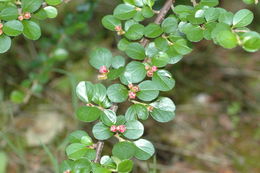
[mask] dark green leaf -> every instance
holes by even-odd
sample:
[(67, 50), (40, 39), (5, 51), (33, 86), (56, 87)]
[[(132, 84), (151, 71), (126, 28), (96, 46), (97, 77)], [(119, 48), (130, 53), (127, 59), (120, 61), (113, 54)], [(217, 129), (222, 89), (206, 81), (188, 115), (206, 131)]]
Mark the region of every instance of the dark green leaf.
[(144, 30), (144, 26), (140, 24), (135, 24), (131, 26), (127, 31), (125, 35), (126, 37), (127, 38), (131, 40), (137, 40), (142, 38), (143, 36)]
[(124, 160), (118, 164), (118, 166), (117, 170), (121, 173), (127, 173), (132, 171), (133, 167), (133, 165), (134, 165), (132, 160)]
[(144, 47), (140, 44), (138, 43), (130, 43), (127, 47), (125, 51), (127, 55), (133, 59), (142, 60), (145, 58), (145, 51)]
[(90, 82), (85, 81), (81, 81), (77, 86), (76, 89), (76, 93), (79, 99), (86, 103), (89, 103), (91, 100), (93, 96), (94, 90), (94, 85)]
[(105, 125), (101, 122), (97, 123), (93, 128), (92, 131), (95, 138), (99, 140), (106, 140), (113, 136), (114, 133), (111, 132), (108, 126)]
[(124, 76), (128, 83), (137, 83), (141, 81), (145, 78), (146, 74), (146, 72), (145, 65), (139, 62), (133, 61), (134, 62), (130, 62), (126, 67), (126, 69), (124, 73)]
[(154, 82), (147, 80), (148, 81), (144, 81), (138, 85), (140, 89), (140, 90), (137, 94), (137, 96), (140, 100), (145, 101), (151, 101), (158, 97), (159, 93), (159, 92)]
[(160, 26), (160, 25), (152, 23), (145, 27), (144, 33), (146, 37), (151, 38), (155, 38), (159, 36), (163, 33), (163, 31)]
[(134, 144), (130, 142), (124, 141), (125, 142), (120, 142), (115, 145), (114, 146), (112, 152), (112, 154), (120, 159), (125, 160), (123, 159), (128, 159), (132, 158), (135, 154), (136, 150), (136, 148)]
[(158, 90), (163, 91), (168, 91), (172, 90), (175, 85), (175, 82), (173, 78), (172, 77), (171, 73), (165, 70), (158, 70), (158, 71), (154, 73), (152, 80), (154, 85), (155, 85)]
[(111, 30), (111, 31), (115, 31), (115, 27), (117, 26), (121, 26), (121, 21), (113, 16), (114, 15), (108, 15), (102, 18), (102, 23), (105, 28)]
[(134, 142), (134, 143), (137, 148), (135, 155), (136, 158), (140, 160), (147, 160), (152, 157), (155, 152), (155, 150), (153, 144), (149, 141), (144, 139), (140, 139)]
[(94, 68), (98, 69), (102, 66), (106, 66), (108, 68), (111, 66), (112, 62), (112, 54), (108, 49), (104, 48), (99, 48), (95, 49), (95, 50), (91, 52), (90, 57), (90, 63)]
[(42, 0), (21, 0), (22, 8), (23, 12), (32, 12), (30, 13), (37, 11), (41, 6), (43, 2)]
[(85, 122), (92, 122), (96, 120), (101, 116), (102, 116), (103, 112), (99, 109), (97, 107), (81, 106), (81, 107), (77, 109), (76, 114), (77, 118), (82, 121)]
[(107, 91), (108, 98), (113, 102), (117, 103), (124, 102), (128, 97), (128, 89), (124, 86), (120, 84), (114, 84), (110, 86)]
[(134, 121), (130, 121), (126, 122), (125, 127), (126, 125), (126, 130), (123, 134), (126, 138), (131, 139), (137, 139), (141, 137), (143, 135), (144, 131), (144, 127), (142, 123), (136, 120), (132, 120)]
[(11, 41), (10, 37), (9, 37), (5, 35), (0, 35), (0, 53), (4, 53), (10, 49), (11, 45)]
[(249, 10), (245, 9), (243, 9), (239, 11), (234, 15), (233, 22), (233, 26), (236, 27), (243, 27), (248, 25), (252, 23), (250, 22), (252, 22), (254, 17), (253, 13)]
[(36, 40), (40, 38), (41, 34), (41, 30), (39, 25), (36, 23), (32, 21), (29, 21), (25, 20), (23, 21), (22, 22), (24, 27), (23, 31), (23, 35), (27, 38), (32, 40)]
[(127, 20), (133, 17), (135, 16), (133, 15), (135, 15), (137, 11), (136, 12), (135, 6), (128, 4), (122, 4), (118, 5), (114, 10), (114, 13), (113, 13), (115, 17), (121, 20)]
[(131, 106), (127, 109), (125, 116), (126, 120), (128, 121), (137, 120), (138, 118), (144, 120), (146, 120), (148, 117), (149, 116), (147, 108), (143, 105), (139, 104), (135, 104)]

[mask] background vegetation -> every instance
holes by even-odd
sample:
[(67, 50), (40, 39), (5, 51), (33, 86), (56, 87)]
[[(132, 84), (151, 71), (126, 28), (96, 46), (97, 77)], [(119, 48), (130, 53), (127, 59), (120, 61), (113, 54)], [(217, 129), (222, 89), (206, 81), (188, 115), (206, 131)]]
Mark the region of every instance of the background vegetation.
[[(101, 18), (110, 12), (120, 2), (117, 0), (75, 0), (58, 8), (60, 12), (57, 19), (45, 21), (41, 24), (43, 35), (39, 41), (28, 41), (22, 37), (15, 38), (12, 48), (8, 53), (0, 55), (0, 172), (12, 173), (26, 172), (35, 173), (47, 173), (58, 172), (58, 163), (64, 159), (64, 149), (67, 143), (66, 137), (72, 130), (81, 129), (90, 131), (91, 127), (79, 122), (74, 115), (74, 111), (78, 104), (74, 91), (75, 86), (79, 80), (97, 81), (96, 71), (88, 63), (88, 52), (97, 46), (106, 47), (115, 52), (118, 37), (101, 26)], [(196, 50), (176, 65), (167, 68), (172, 72), (177, 83), (174, 91), (166, 93), (177, 103), (177, 116), (174, 121), (161, 125), (151, 120), (145, 123), (146, 131), (145, 138), (154, 142), (158, 153), (148, 164), (137, 161), (136, 173), (157, 171), (164, 173), (260, 173), (260, 121), (259, 94), (260, 84), (260, 53), (247, 53), (240, 48), (230, 50), (226, 50), (213, 44), (209, 41), (201, 41), (196, 46)], [(233, 12), (245, 7), (254, 11), (255, 18), (252, 30), (260, 31), (260, 5), (247, 5), (238, 0), (221, 1), (221, 6)], [(105, 153), (110, 151), (110, 148), (105, 148)], [(190, 0), (183, 0), (183, 2), (190, 3)], [(161, 6), (159, 1), (156, 5)]]

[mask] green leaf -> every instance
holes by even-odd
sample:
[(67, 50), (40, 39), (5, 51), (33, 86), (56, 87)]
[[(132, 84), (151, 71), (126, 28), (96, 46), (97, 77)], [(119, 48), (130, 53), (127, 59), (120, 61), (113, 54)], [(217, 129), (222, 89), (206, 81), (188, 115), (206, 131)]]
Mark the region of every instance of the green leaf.
[(91, 137), (89, 136), (83, 136), (80, 141), (80, 143), (86, 145), (84, 146), (89, 146), (93, 145), (93, 142)]
[(100, 161), (100, 164), (103, 166), (108, 167), (106, 168), (116, 169), (116, 164), (114, 162), (109, 156), (105, 155), (104, 157), (103, 155)]
[(178, 20), (174, 17), (169, 17), (165, 19), (162, 23), (162, 28), (164, 32), (169, 34), (172, 33), (176, 32), (176, 31), (178, 27)]
[(127, 39), (123, 38), (118, 42), (117, 48), (118, 47), (119, 50), (124, 51), (125, 51), (128, 46), (130, 43)]
[(142, 14), (145, 18), (149, 18), (153, 17), (154, 13), (152, 9), (150, 7), (146, 6), (145, 5), (142, 9), (141, 14), (142, 12)]
[(217, 39), (217, 41), (219, 44), (220, 45), (225, 48), (230, 49), (231, 49), (237, 46), (238, 42), (235, 34), (230, 31), (226, 30), (222, 30), (224, 31), (219, 32)]
[(88, 173), (90, 172), (92, 168), (91, 167), (91, 163), (88, 159), (84, 158), (82, 158), (74, 162), (73, 170), (72, 170), (73, 172)]
[(14, 103), (19, 104), (23, 103), (26, 96), (27, 95), (23, 92), (18, 90), (14, 90), (14, 92), (13, 90), (10, 96), (11, 101)]
[(114, 69), (110, 70), (107, 76), (109, 80), (114, 80), (121, 76), (121, 73), (122, 75), (125, 69), (124, 67), (120, 67), (119, 69)]
[(210, 40), (212, 39), (212, 32), (215, 28), (217, 24), (216, 22), (211, 22), (206, 24), (205, 24), (204, 28), (205, 28), (203, 32), (203, 35), (205, 39)]
[(46, 12), (48, 18), (56, 18), (58, 14), (58, 12), (56, 8), (51, 6), (46, 6), (48, 7), (44, 7), (44, 11)]
[[(153, 57), (159, 53), (161, 51), (156, 47), (155, 42), (152, 42), (147, 45), (149, 46), (146, 46), (145, 51), (146, 55), (151, 58), (152, 57)], [(156, 41), (158, 39), (157, 37)]]
[(173, 10), (179, 17), (182, 21), (187, 20), (187, 16), (189, 16), (192, 12), (194, 8), (192, 6), (184, 5), (177, 5)]
[(130, 106), (127, 110), (125, 115), (126, 121), (138, 120), (136, 119), (138, 118), (142, 120), (146, 120), (148, 118), (149, 114), (147, 109), (144, 105), (138, 104), (134, 104)]
[(259, 50), (260, 48), (260, 37), (259, 33), (255, 32), (247, 32), (242, 35), (242, 45), (243, 49), (249, 52), (255, 52)]
[(86, 154), (89, 149), (83, 144), (77, 143), (72, 143), (74, 144), (70, 144), (66, 149), (66, 153), (69, 159), (73, 160), (77, 160), (81, 158)]
[(125, 127), (126, 125), (126, 130), (123, 134), (126, 138), (131, 139), (137, 139), (141, 137), (143, 135), (144, 131), (144, 127), (142, 123), (136, 120), (132, 120), (134, 121), (130, 121), (126, 122)]
[(115, 31), (115, 27), (117, 26), (121, 26), (121, 21), (113, 16), (114, 15), (108, 15), (102, 18), (102, 23), (105, 28), (111, 30), (111, 31)]
[(219, 0), (201, 0), (200, 3), (200, 4), (204, 6), (208, 6), (213, 7), (218, 5), (219, 4)]
[(141, 11), (137, 11), (137, 12), (133, 18), (133, 20), (138, 21), (136, 22), (140, 22), (144, 20), (145, 18), (142, 14), (142, 12)]
[(137, 11), (136, 12), (135, 6), (128, 4), (121, 4), (117, 6), (114, 10), (113, 15), (117, 18), (121, 20), (127, 20), (133, 17), (135, 16), (133, 15), (135, 15)]
[(249, 10), (245, 9), (241, 9), (243, 10), (240, 10), (236, 13), (235, 14), (233, 20), (233, 27), (243, 27), (248, 25), (252, 23), (250, 22), (252, 22), (254, 17), (253, 13)]
[(104, 85), (100, 83), (96, 84), (94, 86), (94, 94), (92, 100), (94, 102), (97, 104), (101, 105), (106, 99), (106, 93), (107, 91)]
[(125, 77), (128, 83), (137, 83), (141, 81), (145, 78), (146, 74), (146, 72), (145, 65), (139, 62), (135, 61), (131, 62), (126, 66), (126, 69), (124, 73), (124, 77)]
[(158, 97), (159, 93), (159, 92), (155, 84), (151, 81), (147, 80), (148, 81), (144, 81), (138, 85), (140, 89), (140, 90), (137, 94), (137, 96), (140, 100), (145, 101), (151, 101)]
[(101, 122), (100, 122), (95, 125), (94, 126), (92, 130), (94, 137), (99, 140), (106, 140), (113, 136), (114, 133), (111, 132), (109, 127), (105, 125)]
[(104, 114), (101, 115), (101, 119), (103, 123), (104, 124), (108, 126), (110, 126), (116, 124), (117, 118), (117, 117), (114, 111), (110, 110), (104, 110)]
[(121, 173), (127, 173), (132, 171), (133, 167), (134, 164), (132, 160), (124, 160), (118, 164), (118, 166), (117, 170)]
[(120, 115), (118, 116), (117, 117), (117, 121), (115, 125), (118, 125), (116, 126), (120, 125), (124, 125), (126, 121), (125, 116), (121, 115)]
[(159, 70), (155, 72), (152, 79), (153, 83), (156, 87), (158, 90), (163, 91), (168, 91), (172, 90), (175, 85), (175, 82), (173, 78), (172, 77), (171, 73), (165, 70)]
[(18, 15), (18, 9), (15, 7), (8, 7), (6, 8), (5, 8), (1, 10), (0, 11), (0, 19), (3, 20), (8, 21), (17, 19)]
[(201, 41), (203, 38), (203, 30), (199, 27), (201, 26), (196, 25), (188, 24), (183, 28), (183, 30), (187, 37), (189, 41), (196, 42)]
[(177, 40), (172, 47), (181, 55), (185, 55), (190, 53), (192, 50), (188, 45), (186, 40), (184, 39), (179, 39), (181, 40)]
[(119, 103), (126, 101), (126, 100), (128, 97), (128, 89), (124, 86), (120, 84), (114, 84), (112, 85), (108, 88), (107, 93), (108, 97), (112, 102)]
[(32, 12), (30, 13), (37, 11), (41, 6), (43, 2), (42, 0), (21, 0), (22, 8), (23, 12)]
[(60, 4), (64, 1), (62, 0), (45, 0), (45, 2), (49, 5), (55, 6)]
[(122, 160), (126, 159), (130, 159), (131, 158), (135, 155), (136, 149), (135, 145), (134, 144), (130, 142), (124, 141), (125, 142), (120, 142), (114, 145), (113, 150), (112, 148), (112, 152), (113, 156), (115, 156)]
[(149, 38), (155, 38), (161, 35), (163, 32), (162, 27), (161, 29), (160, 25), (152, 23), (150, 24), (149, 25), (145, 27), (144, 32), (145, 36)]
[(172, 100), (166, 97), (162, 97), (157, 100), (157, 101), (150, 104), (153, 108), (154, 107), (151, 113), (151, 115), (156, 121), (161, 122), (168, 122), (172, 120), (175, 116), (175, 112), (174, 114), (175, 109), (175, 105)]
[(0, 53), (4, 53), (10, 49), (11, 45), (11, 41), (10, 37), (9, 37), (5, 35), (0, 35)]
[(225, 13), (220, 13), (219, 17), (218, 21), (219, 19), (219, 22), (224, 23), (230, 25), (234, 24), (233, 23), (233, 19), (234, 15), (232, 12), (223, 12)]
[(73, 169), (74, 161), (70, 160), (65, 160), (61, 163), (60, 168), (60, 172), (62, 172), (62, 173), (66, 171), (71, 171)]
[(144, 30), (144, 26), (140, 24), (135, 24), (131, 26), (130, 27), (125, 34), (125, 37), (131, 40), (137, 40), (142, 38), (143, 36)]
[[(168, 40), (162, 37), (159, 37), (155, 39), (154, 42), (154, 43), (156, 47), (155, 49), (157, 48), (162, 51), (167, 51), (169, 48), (169, 44)], [(159, 53), (160, 52), (156, 50), (153, 50), (155, 53), (153, 56)]]
[(168, 54), (162, 51), (158, 52), (153, 58), (152, 56), (151, 62), (152, 60), (152, 65), (159, 67), (163, 67), (167, 65), (170, 59), (168, 55), (166, 55)]
[(140, 139), (134, 142), (134, 143), (137, 148), (135, 155), (136, 158), (140, 160), (147, 160), (153, 156), (155, 152), (155, 150), (153, 144), (149, 141), (144, 139)]
[(79, 120), (85, 122), (92, 122), (98, 119), (99, 119), (100, 116), (102, 116), (103, 112), (99, 109), (96, 107), (82, 106), (78, 108), (76, 112), (76, 115)]
[(112, 58), (113, 58), (112, 54), (108, 49), (104, 48), (98, 48), (96, 49), (90, 53), (90, 63), (94, 68), (98, 69), (102, 66), (106, 66), (108, 68), (111, 66), (112, 62)]
[(205, 15), (206, 21), (209, 22), (216, 21), (219, 17), (220, 13), (218, 9), (216, 8), (208, 8), (207, 10), (206, 8)]
[(69, 133), (68, 139), (70, 143), (80, 143), (82, 138), (82, 137), (87, 136), (89, 135), (84, 131), (82, 130), (78, 130), (76, 131), (75, 131), (70, 134)]
[(24, 27), (23, 34), (26, 38), (33, 40), (36, 40), (40, 38), (41, 34), (41, 30), (40, 26), (36, 23), (32, 21), (29, 21), (26, 20), (22, 21)]
[(125, 51), (127, 55), (133, 59), (142, 60), (144, 60), (145, 56), (145, 50), (144, 48), (141, 44), (137, 43), (130, 43), (127, 47)]
[(106, 168), (101, 167), (97, 167), (93, 168), (92, 166), (92, 169), (93, 173), (111, 173), (111, 171)]
[(86, 103), (89, 103), (91, 100), (93, 96), (94, 89), (94, 85), (90, 82), (85, 81), (81, 81), (76, 87), (76, 93), (79, 99)]
[(131, 20), (126, 21), (124, 25), (125, 31), (129, 31), (128, 30), (131, 26), (135, 24), (140, 24), (136, 21), (131, 19)]
[(122, 56), (115, 56), (112, 60), (112, 67), (116, 69), (120, 69), (118, 68), (123, 67), (125, 66), (125, 58)]

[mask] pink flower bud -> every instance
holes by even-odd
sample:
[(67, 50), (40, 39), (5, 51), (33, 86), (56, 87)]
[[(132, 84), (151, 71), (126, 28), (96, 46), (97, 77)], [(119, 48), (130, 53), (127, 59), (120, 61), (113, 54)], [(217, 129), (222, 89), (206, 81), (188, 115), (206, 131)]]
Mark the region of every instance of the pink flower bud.
[(151, 70), (154, 72), (155, 72), (159, 69), (155, 66), (152, 66)]
[(24, 17), (20, 15), (18, 18), (19, 21), (23, 21)]
[(121, 125), (117, 126), (117, 131), (121, 133), (124, 133), (126, 130), (126, 126), (124, 125)]
[(128, 95), (130, 99), (135, 99), (136, 97), (136, 93), (131, 91), (131, 93), (130, 91)]
[(69, 170), (67, 170), (62, 173), (71, 173), (71, 171)]
[(154, 71), (151, 70), (147, 71), (147, 75), (148, 77), (152, 77), (153, 76), (153, 72)]
[(115, 31), (119, 32), (122, 31), (122, 27), (120, 26), (115, 26), (114, 30), (115, 28)]
[(116, 125), (112, 125), (110, 128), (110, 131), (113, 132), (117, 132), (117, 126)]
[(135, 85), (131, 84), (128, 84), (128, 88), (131, 89), (133, 89), (131, 88)]
[(135, 93), (140, 91), (139, 86), (134, 86), (130, 89), (134, 92), (135, 92)]
[(31, 17), (31, 13), (29, 12), (27, 12), (23, 15), (24, 19), (30, 19)]
[(153, 106), (148, 106), (147, 109), (149, 112), (152, 112), (154, 108)]
[(101, 66), (99, 70), (100, 73), (103, 74), (108, 73), (108, 70), (106, 66)]
[(150, 69), (150, 66), (146, 65), (148, 66), (145, 66), (145, 69), (148, 70)]

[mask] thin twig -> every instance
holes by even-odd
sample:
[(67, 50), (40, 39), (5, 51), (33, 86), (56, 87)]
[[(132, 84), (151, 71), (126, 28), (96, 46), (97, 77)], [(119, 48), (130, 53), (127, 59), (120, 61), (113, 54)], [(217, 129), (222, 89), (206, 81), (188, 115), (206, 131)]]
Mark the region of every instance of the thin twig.
[(197, 4), (196, 0), (191, 0), (191, 1), (193, 5), (194, 6), (198, 5)]
[[(175, 1), (176, 0), (167, 0), (157, 16), (154, 22), (156, 24), (161, 24), (169, 10), (170, 10), (172, 5)], [(143, 38), (140, 43), (145, 47), (150, 41), (149, 39), (145, 38)]]

